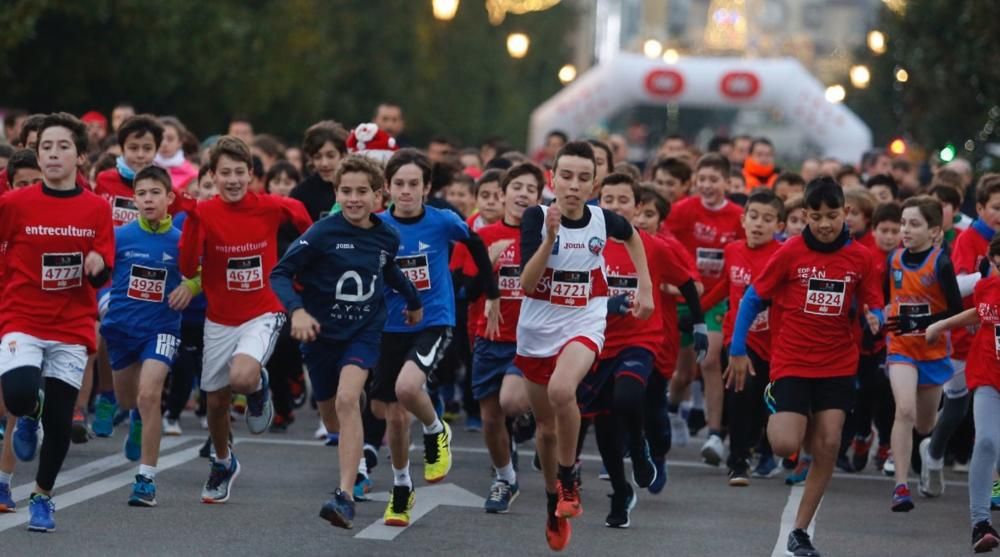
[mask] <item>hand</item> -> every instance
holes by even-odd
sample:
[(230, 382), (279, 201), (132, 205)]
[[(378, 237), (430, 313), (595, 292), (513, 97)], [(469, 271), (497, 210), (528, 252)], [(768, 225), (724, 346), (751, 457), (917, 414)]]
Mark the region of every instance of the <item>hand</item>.
[(928, 344), (935, 344), (939, 339), (943, 331), (943, 327), (941, 326), (941, 322), (935, 322), (928, 327), (925, 332), (925, 339)]
[(557, 204), (553, 204), (548, 207), (546, 214), (546, 219), (545, 224), (548, 237), (554, 240), (558, 233), (561, 222), (561, 212)]
[(619, 294), (621, 295), (613, 296), (608, 298), (608, 315), (625, 315), (629, 310), (631, 306), (631, 302), (630, 302), (627, 294)]
[(488, 249), (489, 257), (492, 263), (496, 263), (500, 256), (514, 241), (513, 239), (503, 239), (491, 244)]
[(648, 290), (640, 288), (632, 305), (632, 313), (636, 318), (644, 320), (648, 318), (652, 313), (654, 309), (654, 302), (651, 294)]
[(292, 313), (291, 320), (291, 337), (301, 342), (311, 342), (315, 340), (320, 330), (320, 325), (304, 308), (299, 308)]
[(915, 331), (919, 329), (919, 326), (916, 320), (910, 317), (904, 316), (894, 316), (887, 318), (885, 326), (886, 330), (897, 335), (904, 335)]
[(106, 269), (106, 263), (101, 255), (94, 251), (89, 251), (84, 262), (84, 269), (87, 275), (95, 277), (101, 274)]
[(679, 289), (673, 285), (666, 283), (661, 283), (660, 288), (661, 292), (663, 292), (673, 296), (681, 295)]
[(413, 326), (417, 324), (422, 321), (423, 315), (423, 308), (415, 310), (404, 309), (404, 321), (407, 326)]
[(175, 311), (183, 311), (189, 305), (193, 298), (194, 294), (187, 285), (182, 283), (170, 293), (168, 300), (168, 304), (171, 309)]
[(881, 323), (876, 315), (870, 311), (869, 307), (866, 303), (863, 307), (864, 314), (869, 328), (873, 335), (878, 333), (881, 327)]
[(693, 348), (696, 354), (696, 360), (698, 364), (702, 363), (707, 355), (709, 341), (708, 340), (708, 335), (707, 326), (703, 323), (697, 323), (693, 325)]
[(729, 358), (729, 364), (723, 375), (723, 379), (725, 382), (725, 388), (731, 388), (737, 392), (742, 391), (745, 385), (746, 377), (748, 373), (752, 376), (756, 375), (748, 356), (731, 356)]
[(487, 321), (485, 332), (487, 339), (492, 340), (496, 339), (499, 335), (500, 324), (504, 321), (500, 309), (500, 299), (487, 299), (485, 305), (485, 314)]

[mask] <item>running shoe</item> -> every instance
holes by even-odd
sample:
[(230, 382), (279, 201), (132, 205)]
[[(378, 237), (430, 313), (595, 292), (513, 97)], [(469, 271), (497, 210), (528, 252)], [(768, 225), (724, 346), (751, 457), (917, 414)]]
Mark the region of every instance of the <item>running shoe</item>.
[(617, 492), (608, 495), (611, 500), (611, 509), (606, 518), (606, 526), (612, 528), (628, 528), (630, 525), (630, 514), (637, 504), (637, 495), (631, 485), (625, 483), (625, 492)]
[(228, 468), (224, 465), (219, 463), (213, 457), (211, 462), (210, 476), (203, 489), (202, 494), (202, 502), (209, 504), (218, 504), (225, 503), (229, 499), (231, 492), (231, 485), (238, 476), (241, 470), (241, 466), (237, 458), (230, 447), (229, 455), (230, 453), (231, 462)]
[(969, 461), (963, 462), (956, 460), (952, 466), (952, 471), (956, 473), (968, 474), (969, 470)]
[(799, 529), (795, 529), (790, 532), (787, 543), (786, 550), (786, 555), (794, 557), (820, 557), (820, 553), (815, 548), (812, 543), (809, 535), (805, 530)]
[(444, 480), (452, 466), (451, 441), (452, 437), (451, 429), (447, 422), (442, 422), (443, 428), (441, 432), (434, 434), (424, 434), (425, 451), (424, 460), (425, 465), (424, 472), (425, 481), (429, 483), (436, 483)]
[(867, 437), (859, 436), (855, 436), (852, 442), (852, 448), (853, 454), (851, 462), (855, 471), (860, 472), (866, 467), (874, 438), (874, 433), (870, 432)]
[(353, 497), (355, 501), (369, 501), (367, 494), (371, 491), (372, 483), (368, 476), (364, 473), (359, 471), (356, 476), (355, 483), (353, 489)]
[(690, 437), (695, 437), (707, 424), (705, 417), (704, 409), (692, 408), (688, 414), (687, 421), (688, 429)]
[(724, 459), (725, 448), (722, 440), (719, 435), (711, 434), (701, 448), (701, 455), (704, 462), (712, 466), (718, 466)]
[(634, 456), (631, 458), (633, 471), (632, 478), (634, 483), (640, 488), (647, 488), (656, 481), (658, 471), (650, 453), (648, 442), (644, 441), (642, 452), (638, 457)]
[(994, 481), (992, 486), (991, 501), (991, 510), (996, 510), (1000, 509), (1000, 481)]
[(355, 515), (355, 504), (339, 487), (334, 493), (334, 497), (324, 504), (319, 514), (321, 518), (328, 521), (334, 526), (347, 529), (352, 529)]
[(235, 418), (246, 413), (248, 406), (248, 396), (241, 394), (233, 394), (231, 401), (231, 414), (233, 418)]
[(87, 422), (86, 414), (84, 412), (82, 408), (77, 407), (74, 410), (71, 428), (71, 441), (75, 444), (82, 444), (88, 442), (91, 436), (91, 432)]
[(16, 508), (16, 503), (12, 498), (10, 484), (6, 483), (0, 483), (0, 513), (4, 513), (15, 512)]
[(256, 392), (246, 396), (247, 407), (246, 408), (246, 422), (248, 430), (252, 434), (261, 434), (268, 430), (272, 422), (274, 415), (274, 409), (270, 394), (269, 383), (269, 376), (266, 369), (261, 369), (261, 381), (262, 387)]
[(574, 479), (568, 483), (561, 479), (556, 482), (558, 482), (558, 501), (555, 513), (558, 518), (575, 518), (579, 516), (583, 513), (582, 504), (580, 497), (579, 482)]
[(12, 441), (14, 453), (18, 460), (25, 462), (30, 462), (35, 458), (39, 443), (39, 438), (40, 420), (24, 416), (17, 419)]
[(757, 478), (771, 478), (777, 475), (781, 472), (781, 468), (773, 456), (774, 455), (761, 455), (752, 473), (752, 477)]
[(480, 417), (471, 416), (467, 416), (465, 423), (465, 432), (481, 432), (483, 427), (483, 423)]
[(785, 478), (785, 484), (791, 486), (798, 485), (804, 483), (808, 475), (812, 460), (811, 457), (804, 457), (800, 455), (795, 470)]
[(943, 461), (939, 467), (933, 468), (929, 453), (929, 449), (931, 438), (929, 437), (921, 442), (919, 448), (920, 455), (923, 465), (920, 471), (919, 492), (925, 497), (938, 497), (944, 494), (945, 487), (943, 469)]
[(134, 462), (139, 460), (141, 456), (142, 440), (142, 421), (138, 418), (132, 415), (129, 422), (129, 431), (123, 443), (123, 449), (125, 457), (129, 460)]
[(538, 453), (536, 449), (532, 462), (532, 469), (535, 471), (541, 471), (541, 466), (539, 453)]
[(914, 508), (914, 505), (907, 484), (903, 483), (904, 484), (898, 484), (894, 489), (892, 499), (891, 510), (894, 512), (908, 512)]
[(293, 408), (298, 409), (303, 407), (308, 400), (304, 378), (304, 374), (300, 373), (289, 380), (289, 390), (292, 397), (292, 402)]
[(154, 481), (138, 473), (135, 477), (131, 494), (128, 501), (128, 506), (141, 507), (153, 507), (157, 504), (155, 499), (156, 489)]
[(610, 481), (610, 476), (605, 466), (602, 464), (599, 472), (597, 476), (599, 480), (608, 481)]
[(511, 504), (515, 500), (519, 494), (519, 487), (517, 483), (511, 484), (503, 480), (496, 479), (492, 484), (489, 497), (486, 500), (484, 506), (486, 513), (493, 514), (504, 514), (508, 512)]
[(314, 433), (314, 438), (318, 440), (325, 440), (328, 433), (323, 423), (321, 421)]
[(572, 536), (572, 527), (570, 521), (564, 518), (559, 518), (556, 516), (557, 502), (558, 498), (557, 494), (547, 494), (546, 533), (546, 540), (550, 549), (554, 551), (561, 551), (567, 546)]
[(403, 486), (394, 486), (387, 506), (383, 517), (384, 525), (404, 527), (409, 525), (410, 521), (410, 513), (415, 503), (415, 493), (410, 486), (401, 485)]
[(368, 474), (378, 465), (378, 449), (369, 444), (365, 444), (363, 448), (363, 455)]
[(972, 545), (975, 553), (981, 553), (990, 552), (1000, 544), (1000, 536), (988, 521), (981, 521), (974, 526), (972, 534)]
[(325, 445), (331, 447), (335, 447), (339, 446), (339, 433), (336, 432), (332, 433), (328, 433), (326, 438)]
[(173, 420), (165, 417), (163, 418), (162, 433), (165, 436), (178, 436), (182, 435), (182, 429), (180, 425), (179, 420)]
[(855, 471), (852, 461), (847, 457), (846, 452), (845, 454), (839, 455), (836, 462), (836, 467), (842, 471), (848, 473), (854, 473)]
[(890, 458), (891, 454), (889, 446), (883, 445), (879, 445), (876, 453), (875, 460), (875, 464), (876, 470), (881, 471), (884, 469), (884, 465), (886, 461)]
[(29, 508), (30, 518), (28, 526), (28, 531), (39, 532), (51, 532), (55, 530), (54, 514), (55, 512), (55, 505), (49, 496), (37, 493), (33, 493), (29, 500)]
[(890, 449), (887, 459), (884, 461), (882, 469), (883, 474), (888, 477), (893, 477), (895, 473), (895, 468), (894, 457)]
[(95, 406), (95, 416), (91, 427), (96, 437), (106, 438), (112, 436), (114, 428), (114, 419), (119, 409), (117, 403), (110, 400), (104, 395), (98, 395)]
[(513, 420), (512, 431), (512, 439), (515, 444), (519, 444), (535, 438), (536, 423), (532, 413), (528, 412), (517, 417)]
[(749, 476), (749, 464), (745, 461), (740, 461), (732, 468), (730, 468), (728, 475), (728, 484), (732, 487), (746, 487), (750, 485)]
[(652, 482), (648, 488), (649, 492), (655, 495), (661, 493), (667, 484), (668, 482), (668, 473), (665, 458), (657, 458), (653, 457), (653, 462), (657, 472), (656, 479)]
[(682, 417), (675, 413), (670, 413), (669, 417), (672, 439), (672, 445), (679, 447), (686, 447), (690, 439), (690, 434), (687, 423)]

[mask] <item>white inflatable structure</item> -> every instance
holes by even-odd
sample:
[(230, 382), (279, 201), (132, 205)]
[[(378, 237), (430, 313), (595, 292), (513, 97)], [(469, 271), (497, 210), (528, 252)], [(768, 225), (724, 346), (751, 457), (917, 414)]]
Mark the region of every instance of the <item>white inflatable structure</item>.
[(766, 59), (683, 57), (673, 64), (631, 53), (620, 53), (616, 57), (590, 69), (534, 111), (530, 122), (529, 149), (534, 150), (542, 145), (546, 134), (552, 130), (562, 130), (572, 137), (582, 135), (589, 129), (621, 111), (635, 105), (676, 103), (681, 106), (762, 109), (779, 110), (787, 120), (804, 131), (807, 138), (821, 148), (823, 154), (844, 161), (857, 161), (872, 144), (871, 131), (859, 117), (842, 104), (825, 100), (825, 87), (794, 58)]

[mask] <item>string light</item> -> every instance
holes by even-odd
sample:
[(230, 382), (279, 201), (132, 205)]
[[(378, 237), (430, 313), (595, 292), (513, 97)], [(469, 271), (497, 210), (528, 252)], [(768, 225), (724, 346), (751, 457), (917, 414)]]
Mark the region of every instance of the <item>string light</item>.
[(644, 42), (643, 47), (643, 51), (646, 57), (651, 58), (656, 58), (660, 56), (662, 52), (663, 48), (662, 43), (655, 39), (649, 39)]
[(558, 73), (558, 77), (561, 83), (567, 84), (575, 80), (577, 74), (577, 70), (575, 66), (571, 64), (566, 64), (560, 68)]
[(432, 0), (432, 10), (435, 18), (442, 21), (451, 21), (455, 16), (459, 6), (460, 0)]
[(486, 0), (486, 5), (489, 21), (494, 25), (498, 25), (502, 23), (508, 13), (518, 15), (525, 14), (530, 12), (543, 11), (553, 7), (558, 4), (561, 0)]
[(825, 92), (825, 97), (828, 102), (833, 103), (841, 103), (846, 97), (846, 89), (841, 85), (837, 84), (828, 87)]
[(849, 76), (852, 84), (855, 88), (862, 89), (866, 88), (870, 82), (870, 71), (865, 65), (856, 65), (850, 68)]
[(525, 33), (512, 33), (507, 37), (507, 41), (506, 43), (508, 52), (511, 57), (517, 59), (523, 58), (527, 54), (530, 44), (530, 39)]
[(885, 36), (881, 31), (873, 30), (867, 34), (867, 44), (870, 50), (875, 54), (880, 55), (886, 52), (886, 41)]

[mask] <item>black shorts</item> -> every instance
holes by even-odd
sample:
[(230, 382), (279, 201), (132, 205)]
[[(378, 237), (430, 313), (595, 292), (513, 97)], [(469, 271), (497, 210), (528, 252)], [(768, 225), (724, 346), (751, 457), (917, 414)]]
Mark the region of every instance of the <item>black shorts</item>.
[(383, 332), (381, 340), (380, 357), (374, 373), (373, 380), (369, 394), (372, 399), (387, 402), (396, 402), (395, 385), (402, 367), (408, 361), (412, 361), (431, 378), (434, 371), (443, 358), (452, 338), (452, 328), (445, 326), (433, 326), (414, 333), (399, 333)]
[(807, 416), (825, 410), (841, 410), (847, 413), (853, 408), (855, 396), (855, 376), (820, 378), (786, 377), (775, 380), (767, 386), (764, 395), (764, 400), (771, 414), (782, 412), (794, 412)]

